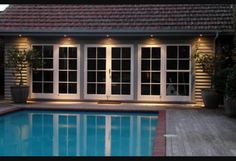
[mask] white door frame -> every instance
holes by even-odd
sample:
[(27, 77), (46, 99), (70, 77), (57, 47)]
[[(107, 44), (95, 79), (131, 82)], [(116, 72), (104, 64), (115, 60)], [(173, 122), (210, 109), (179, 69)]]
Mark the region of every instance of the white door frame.
[[(192, 96), (191, 89), (191, 64), (191, 59), (190, 57), (190, 63), (189, 70), (185, 70), (189, 72), (190, 72), (189, 77), (189, 96), (167, 96), (166, 93), (166, 74), (167, 70), (166, 66), (167, 62), (166, 63), (167, 57), (167, 46), (189, 46), (189, 52), (191, 58), (191, 55), (191, 45), (189, 44), (170, 44), (152, 45), (142, 44), (138, 44), (138, 86), (138, 91), (137, 96), (138, 100), (153, 101), (164, 101), (173, 102), (180, 101), (178, 102), (185, 101), (191, 101), (191, 94)], [(149, 95), (151, 96), (145, 95), (141, 95), (141, 48), (144, 47), (160, 47), (161, 49), (161, 58), (160, 81), (160, 94), (159, 96), (155, 96)]]
[[(56, 68), (57, 69), (55, 73), (56, 73), (56, 83), (54, 84), (57, 84), (55, 90), (56, 93), (58, 98), (63, 99), (80, 99), (80, 45), (78, 44), (74, 45), (56, 45), (54, 46), (56, 50), (55, 50), (57, 54), (55, 56), (56, 62), (55, 60)], [(59, 91), (59, 48), (62, 47), (77, 47), (77, 93), (75, 94), (60, 94)]]
[[(165, 82), (165, 75), (164, 77), (163, 72), (165, 68), (164, 57), (166, 51), (165, 50), (165, 46), (163, 45), (152, 45), (138, 44), (138, 76), (138, 95), (137, 93), (138, 100), (156, 101), (161, 101), (162, 99), (165, 88), (163, 86), (163, 82)], [(152, 96), (154, 95), (141, 95), (141, 48), (144, 47), (159, 47), (161, 52), (160, 55), (160, 95)]]
[[(192, 91), (191, 93), (192, 86), (191, 81), (192, 83), (191, 71), (192, 67), (191, 56), (192, 55), (191, 50), (191, 46), (192, 48), (191, 44), (165, 44), (165, 48), (167, 48), (167, 46), (189, 46), (189, 70), (180, 70), (178, 71), (189, 72), (189, 95), (187, 96), (167, 96), (166, 93), (166, 87), (164, 92), (163, 95), (164, 93), (163, 101), (175, 102), (179, 101), (177, 102), (191, 101), (192, 95)], [(167, 58), (167, 54), (165, 51), (165, 71), (164, 69), (165, 77), (166, 78), (167, 66), (166, 68), (167, 61), (166, 63)], [(173, 70), (174, 73), (177, 70)], [(165, 81), (165, 87), (166, 85), (166, 80)], [(169, 70), (167, 71), (172, 71), (170, 70)]]
[[(38, 45), (41, 46), (53, 46), (53, 93), (33, 93), (32, 90), (32, 83), (33, 85), (32, 76), (32, 72), (31, 70), (30, 83), (30, 94), (31, 98), (35, 98), (50, 99), (62, 99), (75, 100), (80, 99), (80, 46), (79, 44), (69, 45), (51, 44), (32, 44), (31, 47)], [(77, 93), (75, 94), (59, 94), (59, 87), (58, 89), (59, 83), (59, 47), (77, 47)]]
[(55, 82), (54, 84), (55, 78), (55, 58), (56, 52), (55, 54), (54, 44), (46, 44), (40, 43), (42, 44), (31, 44), (31, 49), (33, 49), (33, 46), (52, 46), (53, 48), (53, 68), (51, 69), (53, 72), (53, 93), (33, 93), (33, 72), (31, 68), (30, 73), (29, 80), (30, 82), (30, 97), (33, 98), (51, 99), (53, 99), (57, 98), (56, 94), (55, 93)]
[[(132, 100), (133, 98), (133, 90), (134, 92), (133, 85), (133, 72), (134, 60), (133, 62), (134, 56), (133, 58), (134, 49), (133, 45), (129, 44), (124, 44), (110, 45), (92, 44), (88, 44), (84, 45), (84, 56), (85, 54), (84, 61), (85, 61), (84, 68), (84, 97), (85, 99), (108, 100)], [(131, 67), (130, 74), (131, 72), (130, 89), (130, 95), (112, 95), (111, 92), (111, 76), (109, 72), (109, 69), (111, 72), (111, 60), (112, 62), (111, 55), (112, 50), (111, 52), (112, 47), (130, 47), (131, 49)], [(105, 47), (106, 49), (106, 93), (104, 94), (87, 94), (87, 48), (90, 47)]]
[[(88, 55), (87, 50), (88, 47), (105, 47), (106, 51), (106, 67), (107, 69), (108, 60), (108, 56), (107, 56), (108, 50), (107, 47), (106, 49), (107, 45), (91, 44), (88, 44), (84, 45), (84, 98), (87, 99), (106, 99), (107, 88), (107, 84), (106, 86), (105, 84), (106, 90), (105, 94), (87, 94), (87, 65), (88, 61), (87, 56)], [(107, 77), (107, 71), (106, 74), (106, 83), (108, 78)]]

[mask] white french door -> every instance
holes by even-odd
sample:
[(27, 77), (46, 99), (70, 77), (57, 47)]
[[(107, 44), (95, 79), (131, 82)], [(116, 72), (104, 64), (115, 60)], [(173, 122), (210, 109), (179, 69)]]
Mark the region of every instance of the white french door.
[(163, 46), (157, 45), (139, 45), (138, 48), (138, 99), (140, 100), (144, 100), (161, 101), (163, 96), (164, 90), (165, 90), (163, 86), (164, 78), (164, 71), (163, 73), (164, 65), (164, 57), (165, 49)]
[(191, 101), (191, 58), (190, 60), (191, 54), (191, 49), (190, 45), (186, 44), (182, 44), (174, 45), (176, 44), (172, 44), (170, 45), (166, 45), (165, 66), (165, 84), (163, 84), (165, 89), (165, 93), (163, 93), (165, 96), (165, 101), (180, 101), (178, 102), (185, 101)]
[(133, 99), (133, 49), (132, 45), (85, 45), (85, 60), (84, 81), (85, 79), (84, 93), (85, 99), (91, 99), (114, 100), (128, 100)]
[(69, 99), (78, 99), (80, 98), (79, 94), (80, 72), (80, 66), (79, 59), (80, 61), (79, 54), (79, 46), (77, 45), (56, 45), (55, 48), (57, 54), (56, 57), (57, 62), (56, 60), (57, 71), (55, 74), (57, 82), (56, 85), (57, 83), (56, 93), (58, 93), (58, 98)]
[(191, 76), (190, 78), (191, 72), (191, 59), (190, 61), (191, 50), (190, 45), (180, 44), (176, 45), (172, 44), (173, 45), (139, 45), (138, 48), (138, 100), (165, 101), (191, 101)]
[(32, 74), (31, 81), (32, 82), (31, 89), (31, 98), (57, 99), (80, 99), (80, 86), (79, 88), (80, 80), (80, 52), (79, 45), (68, 45), (46, 44), (32, 44), (32, 48), (38, 51), (40, 55), (42, 62), (42, 67), (36, 70), (32, 70)]

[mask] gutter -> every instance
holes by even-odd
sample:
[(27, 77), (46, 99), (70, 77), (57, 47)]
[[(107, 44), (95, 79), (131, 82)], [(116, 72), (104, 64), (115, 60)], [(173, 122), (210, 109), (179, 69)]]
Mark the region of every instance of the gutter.
[(215, 58), (216, 58), (216, 40), (219, 36), (219, 32), (217, 31), (215, 34), (215, 35), (213, 43), (213, 50)]
[[(168, 35), (172, 36), (174, 35), (179, 36), (183, 36), (187, 35), (194, 36), (204, 33), (204, 35), (214, 36), (217, 31), (215, 30), (91, 30), (72, 29), (54, 30), (44, 30), (46, 29), (38, 30), (33, 29), (29, 30), (19, 30), (14, 29), (10, 30), (1, 30), (0, 28), (0, 36), (13, 36), (17, 35), (22, 34), (26, 36), (61, 36), (65, 34), (69, 36), (105, 36), (108, 34), (112, 36), (148, 36), (151, 34), (155, 36), (168, 36)], [(220, 33), (226, 35), (231, 35), (233, 34), (233, 30), (228, 30)]]

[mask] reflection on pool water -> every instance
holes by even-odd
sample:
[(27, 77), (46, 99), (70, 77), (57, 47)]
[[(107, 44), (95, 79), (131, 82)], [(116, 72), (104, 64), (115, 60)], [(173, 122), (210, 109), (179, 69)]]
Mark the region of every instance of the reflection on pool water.
[(80, 112), (58, 111), (26, 110), (0, 116), (0, 155), (3, 156), (148, 156), (152, 155), (153, 144), (155, 137), (158, 118), (158, 113), (138, 113), (96, 112)]

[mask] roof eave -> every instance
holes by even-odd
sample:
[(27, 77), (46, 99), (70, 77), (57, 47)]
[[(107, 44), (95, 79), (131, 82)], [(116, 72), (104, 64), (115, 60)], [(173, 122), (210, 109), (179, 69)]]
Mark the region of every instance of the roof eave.
[(0, 36), (12, 36), (20, 34), (24, 34), (26, 36), (60, 36), (64, 34), (70, 35), (73, 36), (103, 36), (109, 34), (115, 36), (143, 36), (149, 34), (154, 34), (159, 36), (178, 35), (194, 35), (198, 34), (213, 35), (216, 33), (218, 33), (222, 35), (232, 35), (234, 34), (234, 30), (222, 30), (224, 31), (216, 30), (81, 30), (77, 29), (79, 30), (0, 30)]

